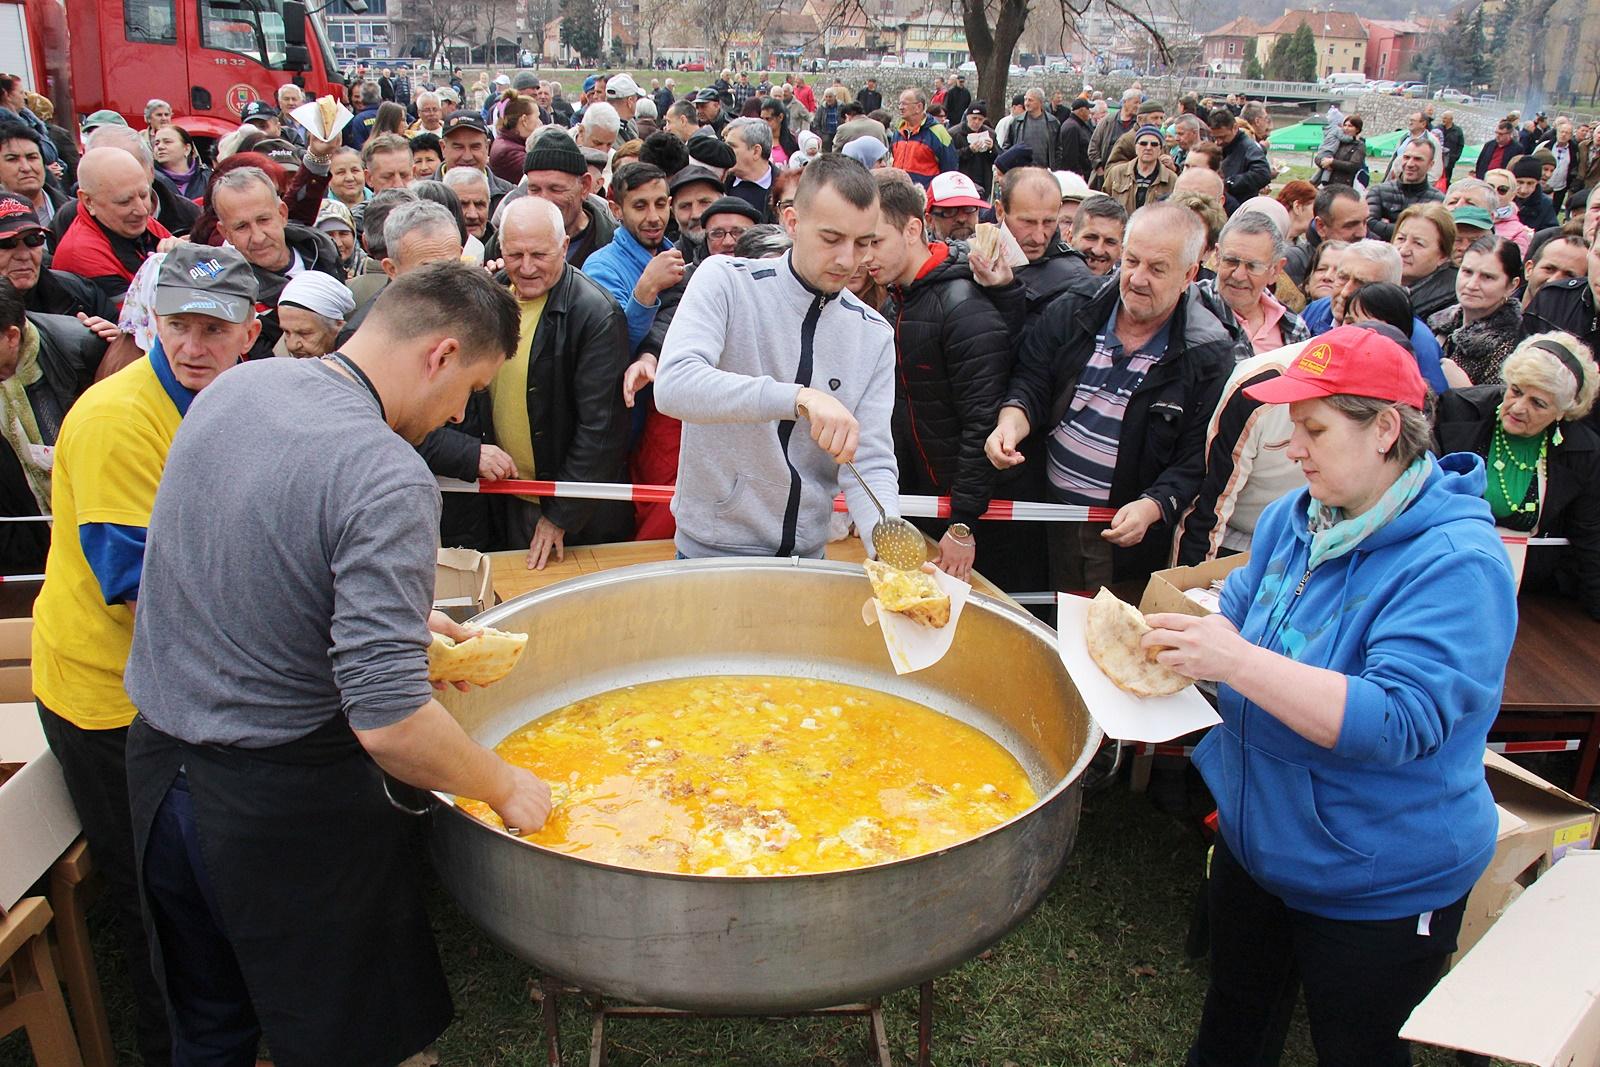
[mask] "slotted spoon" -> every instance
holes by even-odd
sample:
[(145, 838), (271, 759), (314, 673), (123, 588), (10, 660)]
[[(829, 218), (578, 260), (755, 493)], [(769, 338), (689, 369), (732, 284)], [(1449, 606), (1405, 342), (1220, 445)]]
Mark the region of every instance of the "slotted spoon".
[(877, 558), (895, 568), (906, 571), (917, 571), (927, 559), (926, 542), (921, 532), (905, 518), (888, 516), (883, 506), (852, 462), (845, 463), (879, 511), (881, 521), (873, 527), (871, 542)]

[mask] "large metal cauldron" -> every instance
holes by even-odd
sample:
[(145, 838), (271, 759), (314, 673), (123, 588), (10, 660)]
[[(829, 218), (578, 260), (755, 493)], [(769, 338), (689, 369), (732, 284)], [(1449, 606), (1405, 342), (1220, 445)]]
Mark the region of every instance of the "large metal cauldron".
[(756, 877), (689, 876), (632, 870), (560, 854), (490, 829), (438, 797), (428, 820), (432, 853), (441, 877), (467, 914), (503, 947), (549, 974), (621, 1000), (693, 1010), (760, 1013), (809, 1009), (887, 993), (939, 975), (1006, 935), (1039, 902), (1072, 849), (1080, 807), (1079, 775), (1102, 739), (1059, 660), (1052, 631), (1016, 608), (976, 595), (967, 603), (952, 650), (935, 668), (896, 678), (877, 630), (862, 625), (859, 612), (870, 589), (859, 568), (839, 564), (767, 559), (729, 559), (644, 565), (597, 574), (512, 600), (479, 616), (476, 621), (534, 635), (515, 673), (492, 687), (442, 698), (472, 737), (491, 746), (526, 722), (576, 699), (632, 683), (701, 674), (790, 674), (858, 684), (908, 696), (975, 726), (1002, 743), (1025, 767), (1041, 800), (1031, 810), (987, 833), (944, 851), (866, 868), (808, 876)]

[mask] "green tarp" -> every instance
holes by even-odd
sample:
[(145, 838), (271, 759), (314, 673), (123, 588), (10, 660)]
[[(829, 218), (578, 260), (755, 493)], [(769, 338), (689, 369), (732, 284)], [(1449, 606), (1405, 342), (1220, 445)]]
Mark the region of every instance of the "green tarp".
[[(1326, 131), (1326, 121), (1319, 117), (1274, 131), (1269, 140), (1269, 147), (1279, 151), (1298, 152), (1314, 152), (1321, 144)], [(1404, 135), (1404, 130), (1396, 130), (1366, 138), (1367, 157), (1380, 157), (1386, 159), (1392, 155)], [(1469, 166), (1477, 160), (1482, 144), (1473, 144), (1466, 147), (1457, 167)]]

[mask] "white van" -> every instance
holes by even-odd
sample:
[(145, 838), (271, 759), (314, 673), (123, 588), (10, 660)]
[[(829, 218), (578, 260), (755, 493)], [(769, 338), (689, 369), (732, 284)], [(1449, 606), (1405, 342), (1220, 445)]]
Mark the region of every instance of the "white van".
[(1329, 88), (1351, 88), (1366, 83), (1366, 76), (1361, 72), (1337, 72), (1329, 75), (1323, 79), (1322, 85)]

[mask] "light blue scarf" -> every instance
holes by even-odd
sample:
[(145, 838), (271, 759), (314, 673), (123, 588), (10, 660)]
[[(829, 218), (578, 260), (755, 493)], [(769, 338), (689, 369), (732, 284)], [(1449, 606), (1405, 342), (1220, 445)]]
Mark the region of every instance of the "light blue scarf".
[(1425, 454), (1413, 461), (1374, 505), (1359, 516), (1346, 518), (1342, 509), (1327, 507), (1314, 498), (1310, 499), (1307, 509), (1308, 526), (1312, 535), (1308, 570), (1313, 570), (1324, 562), (1338, 558), (1354, 550), (1365, 539), (1403, 511), (1420, 493), (1432, 467), (1432, 460)]

